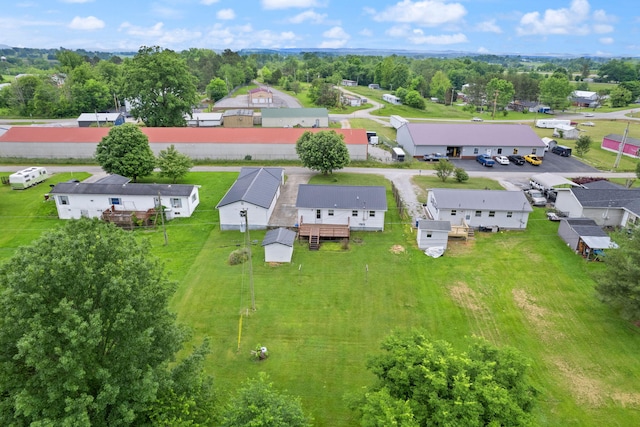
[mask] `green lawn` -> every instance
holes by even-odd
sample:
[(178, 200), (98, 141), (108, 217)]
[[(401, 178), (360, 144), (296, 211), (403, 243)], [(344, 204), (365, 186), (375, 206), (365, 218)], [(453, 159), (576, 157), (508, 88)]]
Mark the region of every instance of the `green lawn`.
[[(160, 257), (179, 287), (171, 303), (180, 321), (194, 329), (194, 345), (206, 335), (212, 337), (212, 352), (206, 362), (222, 401), (244, 381), (262, 371), (268, 372), (277, 387), (301, 398), (305, 409), (312, 414), (318, 427), (356, 425), (343, 396), (359, 392), (374, 379), (364, 366), (367, 358), (379, 351), (380, 341), (392, 331), (423, 327), (434, 339), (445, 339), (460, 347), (465, 336), (478, 334), (499, 345), (514, 345), (531, 359), (532, 380), (541, 395), (535, 411), (535, 426), (627, 426), (640, 424), (639, 337), (635, 327), (630, 326), (594, 297), (592, 273), (602, 269), (603, 264), (587, 263), (573, 253), (557, 236), (557, 224), (546, 220), (542, 209), (535, 208), (525, 232), (476, 233), (476, 240), (451, 242), (445, 256), (436, 260), (425, 256), (416, 248), (415, 233), (408, 221), (400, 218), (390, 195), (384, 233), (354, 232), (348, 251), (337, 250), (334, 244), (312, 253), (303, 242), (296, 242), (291, 265), (270, 265), (263, 262), (262, 231), (251, 231), (253, 272), (246, 265), (228, 266), (229, 253), (243, 244), (246, 235), (236, 231), (220, 232), (215, 206), (238, 174), (232, 173), (190, 173), (184, 182), (200, 184), (201, 203), (193, 217), (173, 220), (166, 225), (169, 244), (165, 246), (161, 229), (135, 231), (140, 238), (150, 240), (152, 253)], [(52, 204), (42, 202), (49, 183), (71, 178), (61, 173), (39, 187), (19, 192), (0, 187), (0, 213), (3, 226), (1, 258), (6, 259), (20, 245), (28, 242), (47, 229), (61, 225), (53, 216)], [(379, 175), (339, 174), (315, 177), (313, 183), (390, 185)], [(248, 353), (258, 344), (267, 346), (271, 355), (265, 362), (254, 362)], [(257, 311), (251, 311), (249, 284), (253, 281)], [(421, 187), (435, 187), (439, 183), (416, 178)], [(473, 180), (466, 189), (487, 185)], [(404, 251), (392, 251), (393, 246), (403, 247)]]

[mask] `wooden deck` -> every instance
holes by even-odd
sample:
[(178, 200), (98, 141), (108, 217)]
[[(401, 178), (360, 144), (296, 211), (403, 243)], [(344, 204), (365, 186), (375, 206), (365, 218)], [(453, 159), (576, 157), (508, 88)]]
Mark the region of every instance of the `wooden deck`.
[(349, 225), (325, 224), (317, 224), (303, 223), (299, 225), (298, 235), (299, 239), (304, 237), (309, 238), (309, 248), (316, 251), (319, 247), (320, 239), (331, 239), (350, 238), (350, 232)]

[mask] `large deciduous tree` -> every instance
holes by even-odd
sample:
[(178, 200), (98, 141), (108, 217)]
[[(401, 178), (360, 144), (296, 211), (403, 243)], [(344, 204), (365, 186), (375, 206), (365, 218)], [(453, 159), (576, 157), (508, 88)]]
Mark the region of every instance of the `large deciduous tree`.
[(296, 146), (296, 151), (305, 167), (322, 172), (324, 174), (332, 173), (334, 170), (342, 168), (348, 164), (350, 160), (349, 152), (344, 141), (344, 137), (332, 130), (315, 132), (305, 131), (297, 141)]
[(154, 155), (150, 148), (147, 136), (141, 131), (139, 127), (133, 124), (128, 123), (111, 128), (107, 136), (98, 144), (95, 157), (105, 172), (113, 174), (117, 174), (131, 178), (136, 182), (139, 177), (143, 177), (152, 173), (156, 164), (156, 160)]
[(187, 67), (185, 60), (174, 51), (157, 47), (141, 47), (133, 59), (126, 60), (123, 66), (123, 82), (122, 95), (131, 101), (133, 107), (131, 112), (133, 116), (142, 120), (147, 126), (158, 127), (186, 126), (185, 115), (191, 112), (193, 106), (197, 100), (195, 78)]
[(167, 177), (171, 179), (174, 184), (179, 178), (184, 177), (189, 171), (193, 167), (193, 163), (190, 157), (177, 151), (173, 144), (165, 150), (161, 150), (158, 156), (157, 163), (158, 168), (160, 169), (159, 174), (162, 177)]
[(540, 101), (545, 104), (549, 105), (554, 110), (566, 108), (569, 104), (568, 96), (574, 91), (570, 81), (565, 77), (555, 76), (543, 80), (540, 84)]
[(130, 426), (149, 425), (152, 420), (174, 420), (170, 425), (189, 425), (194, 422), (211, 423), (211, 382), (203, 377), (201, 363), (204, 347), (169, 370), (168, 365), (183, 345), (185, 333), (175, 322), (175, 315), (168, 310), (168, 301), (173, 292), (173, 286), (164, 273), (158, 261), (148, 255), (148, 245), (138, 242), (134, 236), (112, 225), (96, 220), (71, 220), (64, 226), (44, 234), (29, 246), (19, 248), (14, 256), (0, 268), (0, 281), (3, 287), (0, 299), (0, 415), (1, 425), (24, 426)]
[(486, 84), (486, 95), (487, 99), (491, 100), (492, 106), (492, 117), (495, 117), (495, 110), (503, 110), (509, 102), (513, 101), (513, 99), (515, 92), (513, 84), (509, 81), (497, 78), (493, 78)]
[(218, 77), (212, 79), (206, 87), (206, 92), (211, 102), (213, 103), (225, 97), (228, 93), (228, 89), (225, 81)]
[[(458, 352), (446, 341), (432, 341), (418, 331), (406, 335), (394, 334), (387, 338), (383, 344), (384, 353), (370, 359), (368, 366), (378, 380), (373, 390), (365, 396), (359, 409), (361, 420), (374, 420), (363, 425), (372, 426), (392, 425), (413, 426), (498, 426), (502, 425), (521, 426), (530, 424), (535, 392), (527, 376), (528, 362), (517, 350), (510, 348), (499, 349), (479, 338), (474, 339), (466, 351)], [(375, 414), (384, 423), (376, 422)]]

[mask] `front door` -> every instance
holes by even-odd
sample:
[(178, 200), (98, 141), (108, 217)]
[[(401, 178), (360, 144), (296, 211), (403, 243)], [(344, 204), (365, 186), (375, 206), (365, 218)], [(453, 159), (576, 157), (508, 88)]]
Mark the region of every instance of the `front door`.
[(322, 210), (318, 209), (316, 211), (316, 223), (322, 223), (321, 218), (322, 218), (321, 215), (321, 211)]

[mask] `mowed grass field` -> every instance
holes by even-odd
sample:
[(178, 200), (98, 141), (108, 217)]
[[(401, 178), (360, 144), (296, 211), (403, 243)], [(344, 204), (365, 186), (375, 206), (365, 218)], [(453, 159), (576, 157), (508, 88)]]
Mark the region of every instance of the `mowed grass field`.
[[(310, 252), (304, 242), (296, 242), (291, 265), (270, 265), (263, 262), (262, 231), (251, 231), (252, 271), (247, 264), (231, 266), (226, 262), (230, 253), (244, 244), (246, 236), (238, 231), (220, 232), (215, 206), (236, 178), (236, 173), (191, 173), (183, 182), (200, 184), (201, 203), (193, 217), (167, 222), (168, 246), (161, 229), (137, 230), (135, 235), (150, 242), (151, 252), (162, 259), (171, 278), (177, 282), (177, 291), (171, 303), (180, 321), (193, 330), (192, 345), (198, 345), (205, 335), (210, 337), (212, 351), (207, 360), (208, 373), (213, 374), (221, 402), (244, 381), (261, 371), (268, 372), (277, 388), (301, 397), (304, 409), (314, 417), (316, 426), (356, 426), (344, 396), (361, 393), (374, 379), (365, 366), (367, 358), (378, 353), (382, 339), (394, 330), (424, 329), (435, 339), (445, 339), (460, 347), (467, 336), (479, 335), (498, 345), (513, 345), (531, 359), (531, 375), (540, 397), (535, 412), (535, 426), (627, 426), (640, 424), (640, 367), (637, 362), (640, 346), (639, 332), (595, 298), (592, 274), (603, 269), (603, 263), (587, 263), (573, 253), (557, 236), (558, 224), (546, 220), (543, 210), (535, 208), (525, 232), (476, 233), (475, 240), (451, 242), (445, 256), (432, 260), (417, 249), (411, 223), (399, 217), (389, 191), (385, 231), (376, 233), (354, 232), (347, 251), (335, 244), (324, 244), (320, 251)], [(26, 244), (47, 229), (60, 226), (52, 203), (42, 202), (49, 184), (71, 178), (61, 173), (40, 186), (24, 191), (12, 191), (6, 186), (0, 187), (1, 259), (6, 260), (19, 245)], [(312, 183), (390, 185), (380, 176), (338, 174), (328, 177), (315, 177)], [(252, 360), (249, 352), (260, 344), (269, 348), (270, 358), (259, 363)], [(251, 282), (254, 290), (256, 311), (251, 310)], [(487, 185), (479, 180), (477, 189)], [(474, 187), (473, 179), (464, 188)]]

